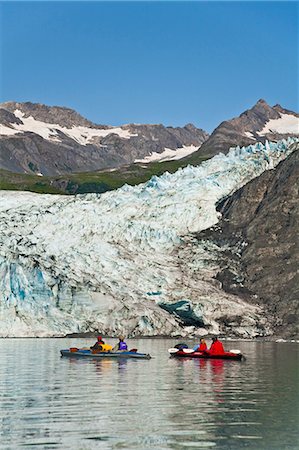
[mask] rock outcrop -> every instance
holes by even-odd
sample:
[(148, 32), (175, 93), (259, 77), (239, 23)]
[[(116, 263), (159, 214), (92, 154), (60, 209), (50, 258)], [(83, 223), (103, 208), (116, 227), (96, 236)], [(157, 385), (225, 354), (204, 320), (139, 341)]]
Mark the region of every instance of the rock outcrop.
[(257, 178), (251, 181), (219, 204), (217, 208), (222, 215), (222, 219), (215, 227), (200, 233), (198, 237), (199, 241), (213, 247), (213, 253), (219, 267), (215, 278), (221, 282), (224, 290), (235, 294), (249, 302), (261, 305), (268, 311), (269, 320), (276, 335), (289, 338), (299, 336), (299, 236), (298, 232), (299, 216), (299, 148), (297, 144), (297, 149), (285, 160), (279, 164), (275, 170), (265, 172)]

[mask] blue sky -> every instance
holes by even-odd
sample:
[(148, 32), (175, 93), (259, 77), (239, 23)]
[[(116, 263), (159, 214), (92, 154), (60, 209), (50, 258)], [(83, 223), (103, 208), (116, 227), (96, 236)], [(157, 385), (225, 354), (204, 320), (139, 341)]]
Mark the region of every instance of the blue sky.
[(166, 125), (182, 125), (191, 122), (210, 131), (223, 120), (236, 116), (262, 98), (272, 104), (279, 103), (288, 109), (298, 110), (298, 3), (292, 2), (85, 2), (23, 2), (1, 2), (1, 101), (30, 101), (71, 107), (95, 122), (116, 125), (132, 122), (139, 123), (162, 123)]

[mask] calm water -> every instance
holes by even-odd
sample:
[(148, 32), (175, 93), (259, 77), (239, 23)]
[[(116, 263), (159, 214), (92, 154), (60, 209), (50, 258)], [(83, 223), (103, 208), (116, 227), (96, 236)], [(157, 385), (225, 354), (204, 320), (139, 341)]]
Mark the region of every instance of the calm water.
[(172, 339), (130, 340), (130, 346), (152, 354), (153, 360), (101, 361), (60, 358), (59, 349), (71, 346), (88, 345), (94, 340), (64, 339), (1, 339), (0, 344), (0, 397), (0, 449), (38, 448), (53, 449), (203, 449), (210, 448), (226, 450), (295, 450), (299, 449), (299, 406), (298, 391), (299, 345), (295, 343), (279, 343), (225, 342), (225, 348), (240, 348), (247, 356), (247, 362), (224, 361), (182, 360), (169, 359), (167, 349), (175, 344)]

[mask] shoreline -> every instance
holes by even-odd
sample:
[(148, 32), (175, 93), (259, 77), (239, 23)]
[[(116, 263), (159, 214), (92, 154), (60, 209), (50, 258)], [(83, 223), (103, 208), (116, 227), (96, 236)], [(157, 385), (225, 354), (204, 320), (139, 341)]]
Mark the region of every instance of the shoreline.
[[(258, 342), (293, 343), (299, 343), (299, 339), (293, 338), (288, 339), (279, 337), (265, 337), (247, 338), (231, 337), (227, 337), (217, 336), (223, 341), (228, 342), (232, 341), (247, 342)], [(11, 339), (77, 339), (94, 339), (100, 334), (82, 333), (77, 333), (79, 334), (74, 334), (62, 336), (23, 336), (1, 337), (0, 335), (0, 340)], [(196, 341), (200, 339), (196, 337), (186, 337), (161, 335), (159, 336), (141, 336), (127, 337), (128, 340), (166, 340), (187, 341)], [(118, 337), (114, 336), (102, 335), (104, 339), (118, 339)], [(214, 336), (206, 336), (205, 339), (210, 340)]]

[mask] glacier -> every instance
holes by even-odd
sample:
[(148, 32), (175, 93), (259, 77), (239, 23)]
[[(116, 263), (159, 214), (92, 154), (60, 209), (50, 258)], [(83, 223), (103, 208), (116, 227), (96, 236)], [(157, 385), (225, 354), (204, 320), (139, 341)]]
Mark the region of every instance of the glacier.
[(269, 142), (230, 149), (227, 155), (219, 154), (197, 166), (189, 166), (172, 174), (166, 173), (159, 177), (154, 176), (148, 182), (133, 187), (126, 185), (117, 190), (103, 194), (89, 194), (73, 196), (46, 195), (27, 192), (0, 191), (0, 337), (25, 336), (62, 336), (69, 333), (96, 331), (113, 336), (119, 334), (152, 336), (156, 335), (185, 336), (228, 332), (221, 318), (230, 318), (229, 330), (233, 327), (233, 336), (248, 337), (270, 334), (265, 311), (260, 306), (248, 304), (236, 296), (223, 291), (219, 282), (214, 277), (217, 265), (213, 259), (213, 251), (193, 239), (193, 234), (215, 225), (220, 217), (216, 210), (216, 203), (267, 170), (271, 170), (292, 152), (298, 139), (291, 138), (275, 143)]

